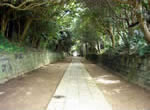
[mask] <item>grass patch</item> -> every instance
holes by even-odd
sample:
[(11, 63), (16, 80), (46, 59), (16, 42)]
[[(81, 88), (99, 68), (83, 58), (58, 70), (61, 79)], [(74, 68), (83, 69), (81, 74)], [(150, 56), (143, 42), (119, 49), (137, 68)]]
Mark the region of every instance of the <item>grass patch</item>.
[(0, 52), (24, 52), (25, 50), (25, 48), (24, 47), (20, 47), (17, 43), (13, 43), (9, 41), (1, 34), (0, 35)]

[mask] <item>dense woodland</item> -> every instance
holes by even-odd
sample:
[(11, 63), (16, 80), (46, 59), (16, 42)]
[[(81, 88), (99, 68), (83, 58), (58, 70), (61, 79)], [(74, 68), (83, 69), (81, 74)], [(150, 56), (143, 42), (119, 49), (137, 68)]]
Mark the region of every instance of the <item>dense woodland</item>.
[(0, 38), (0, 50), (7, 50), (6, 47), (12, 48), (12, 47), (17, 45), (20, 48), (25, 46), (34, 48), (39, 49), (49, 49), (55, 51), (63, 51), (68, 52), (77, 50), (83, 53), (86, 49), (86, 54), (93, 53), (100, 54), (106, 52), (117, 54), (137, 54), (142, 55), (150, 53), (150, 45), (149, 47), (150, 39), (150, 0), (0, 0), (0, 29), (1, 33)]

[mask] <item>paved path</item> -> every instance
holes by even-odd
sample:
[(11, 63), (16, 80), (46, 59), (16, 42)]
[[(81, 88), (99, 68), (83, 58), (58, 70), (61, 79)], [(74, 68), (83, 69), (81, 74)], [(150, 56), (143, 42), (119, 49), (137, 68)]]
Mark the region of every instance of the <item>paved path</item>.
[(146, 90), (134, 84), (130, 83), (122, 78), (116, 75), (119, 74), (107, 68), (102, 65), (98, 65), (94, 64), (93, 63), (86, 60), (82, 60), (82, 63), (83, 62), (85, 67), (95, 81), (99, 89), (103, 94), (108, 103), (111, 105), (112, 109), (113, 110), (150, 110), (150, 91), (148, 90)]
[(65, 71), (69, 65), (71, 61), (71, 59), (65, 59), (65, 60), (55, 63), (47, 65), (31, 72), (27, 73), (23, 76), (13, 79), (9, 81), (4, 84), (0, 84), (0, 110), (46, 110), (49, 101), (55, 92), (57, 86), (62, 78)]
[[(97, 66), (94, 64), (85, 60), (81, 61), (85, 64), (80, 63), (80, 58), (74, 58), (70, 65), (70, 59), (48, 65), (36, 70), (24, 75), (24, 76), (11, 80), (4, 84), (0, 85), (0, 110), (150, 110), (150, 92), (136, 85), (130, 83), (117, 76), (116, 76), (114, 72), (110, 71), (106, 68), (105, 69), (101, 66)], [(49, 102), (50, 98), (52, 100)], [(66, 71), (65, 73), (64, 75), (64, 71)]]
[(94, 81), (86, 70), (84, 66), (80, 61), (79, 59), (73, 59), (72, 63), (70, 65), (65, 73), (65, 74), (53, 97), (51, 101), (48, 106), (47, 110), (111, 110), (111, 108), (107, 101), (105, 99), (103, 94), (98, 88), (96, 85), (95, 81)]

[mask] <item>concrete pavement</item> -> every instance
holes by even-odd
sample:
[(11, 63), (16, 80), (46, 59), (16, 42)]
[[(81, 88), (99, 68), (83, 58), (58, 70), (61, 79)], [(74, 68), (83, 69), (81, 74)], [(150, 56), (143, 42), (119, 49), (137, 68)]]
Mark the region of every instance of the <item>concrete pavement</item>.
[(84, 66), (80, 61), (80, 59), (74, 57), (72, 62), (65, 73), (63, 78), (60, 83), (52, 99), (48, 105), (48, 106), (47, 110), (111, 110), (111, 107), (106, 100), (103, 94), (98, 88), (96, 85), (96, 83), (89, 74), (86, 70)]

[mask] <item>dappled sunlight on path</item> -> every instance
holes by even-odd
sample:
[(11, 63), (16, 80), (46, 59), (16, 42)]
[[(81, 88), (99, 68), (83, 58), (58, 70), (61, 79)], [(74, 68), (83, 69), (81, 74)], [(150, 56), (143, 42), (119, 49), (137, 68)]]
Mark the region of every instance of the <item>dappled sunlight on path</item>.
[(0, 84), (0, 110), (46, 110), (47, 104), (48, 104), (51, 97), (52, 97), (59, 82), (63, 76), (64, 72), (67, 68), (71, 61), (71, 59), (70, 58), (44, 66), (31, 72), (24, 74), (24, 75), (17, 78), (13, 79), (9, 81), (4, 84)]
[(136, 85), (130, 83), (126, 81), (122, 78), (116, 75), (118, 74), (101, 65), (97, 66), (97, 65), (85, 60), (83, 62), (87, 70), (95, 81), (99, 89), (103, 94), (105, 98), (112, 108), (112, 110), (150, 110), (150, 93), (149, 91), (142, 88)]
[(97, 87), (95, 82), (89, 74), (84, 67), (84, 66), (81, 62), (80, 64), (80, 59), (76, 58), (74, 58), (72, 62), (68, 68), (63, 78), (54, 95), (54, 96), (48, 106), (47, 110), (112, 110), (111, 107), (106, 100), (102, 92)]

